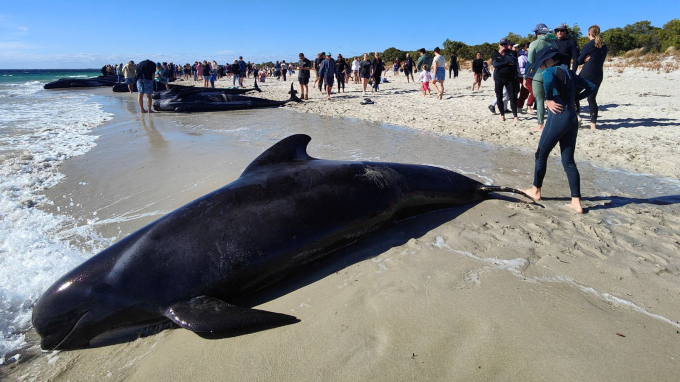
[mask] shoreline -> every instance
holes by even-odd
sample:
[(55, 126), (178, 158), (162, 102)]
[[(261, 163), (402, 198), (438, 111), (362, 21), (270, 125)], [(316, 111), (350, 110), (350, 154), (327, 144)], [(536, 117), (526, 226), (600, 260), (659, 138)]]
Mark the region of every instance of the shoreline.
[[(672, 177), (680, 180), (680, 134), (676, 133), (680, 125), (680, 108), (670, 101), (680, 97), (680, 88), (672, 85), (680, 80), (680, 70), (669, 73), (654, 72), (637, 68), (628, 68), (622, 74), (612, 66), (605, 68), (605, 78), (598, 96), (600, 112), (597, 131), (588, 130), (587, 102), (581, 101), (583, 122), (579, 131), (576, 154), (577, 161), (585, 160), (604, 167)], [(461, 70), (458, 78), (445, 80), (445, 94), (442, 102), (433, 97), (422, 97), (419, 84), (408, 84), (402, 74), (394, 78), (389, 71), (386, 77), (390, 83), (381, 84), (381, 93), (368, 92), (366, 96), (376, 102), (372, 105), (359, 105), (362, 98), (361, 85), (346, 84), (346, 93), (336, 93), (337, 81), (330, 102), (312, 87), (314, 76), (310, 79), (310, 99), (302, 103), (290, 103), (285, 106), (300, 112), (358, 119), (401, 126), (510, 147), (516, 147), (534, 152), (541, 134), (528, 131), (535, 126), (535, 114), (517, 114), (521, 121), (515, 124), (510, 117), (505, 123), (498, 120), (498, 114), (492, 115), (486, 106), (495, 98), (492, 79), (485, 81), (480, 92), (472, 92), (469, 88), (472, 76), (470, 70)], [(279, 100), (288, 98), (290, 79), (286, 82), (268, 78), (266, 82), (259, 84), (263, 92), (248, 95)], [(300, 90), (296, 74), (292, 78), (295, 89)], [(556, 148), (551, 155), (558, 156), (560, 151)], [(222, 78), (216, 84), (228, 82)], [(252, 78), (243, 83), (249, 86)]]
[[(473, 206), (442, 211), (405, 221), (347, 249), (337, 258), (301, 277), (278, 286), (285, 292), (258, 305), (259, 309), (293, 314), (303, 320), (298, 324), (232, 338), (207, 341), (186, 330), (165, 330), (156, 335), (101, 348), (30, 355), (0, 369), (0, 374), (21, 380), (222, 380), (225, 374), (236, 380), (484, 380), (521, 378), (532, 380), (586, 380), (639, 379), (674, 380), (678, 364), (677, 322), (680, 317), (680, 260), (674, 255), (680, 230), (678, 183), (657, 189), (639, 190), (649, 182), (645, 175), (621, 173), (609, 168), (599, 170), (580, 157), (588, 213), (580, 217), (561, 207), (568, 188), (557, 157), (550, 160), (543, 208), (505, 199), (492, 199)], [(90, 133), (99, 136), (96, 147), (85, 155), (67, 160), (61, 168), (66, 180), (46, 193), (63, 210), (71, 199), (80, 207), (72, 212), (78, 219), (98, 217), (97, 231), (119, 239), (165, 213), (234, 180), (255, 156), (285, 135), (300, 132), (311, 134), (310, 155), (327, 159), (396, 161), (437, 165), (507, 186), (531, 182), (533, 153), (511, 141), (507, 150), (491, 142), (458, 142), (416, 127), (389, 127), (385, 121), (348, 123), (344, 111), (339, 119), (313, 113), (289, 113), (302, 108), (217, 113), (139, 115), (135, 95), (106, 96), (116, 116)], [(289, 83), (264, 84), (262, 97), (285, 100)], [(358, 97), (328, 103), (328, 112), (358, 104)], [(357, 107), (360, 112), (392, 98), (389, 93), (375, 98), (377, 104)]]

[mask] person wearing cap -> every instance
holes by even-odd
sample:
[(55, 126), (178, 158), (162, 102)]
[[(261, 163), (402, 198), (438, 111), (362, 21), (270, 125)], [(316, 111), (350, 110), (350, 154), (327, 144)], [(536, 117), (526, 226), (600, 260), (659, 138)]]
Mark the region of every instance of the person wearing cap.
[(508, 39), (502, 38), (499, 42), (499, 50), (492, 54), (492, 66), (495, 68), (493, 76), (495, 84), (495, 91), (500, 114), (500, 120), (505, 122), (505, 111), (503, 106), (504, 86), (507, 90), (507, 95), (509, 99), (511, 109), (515, 122), (519, 121), (517, 115), (517, 99), (515, 89), (516, 79), (517, 57), (508, 48)]
[(133, 93), (134, 89), (136, 73), (136, 66), (133, 61), (130, 61), (123, 67), (122, 72), (125, 79), (125, 83), (128, 87), (130, 93)]
[[(543, 86), (542, 74), (544, 69), (539, 68), (534, 71), (529, 70), (525, 72), (524, 81), (532, 81), (532, 86), (535, 102), (535, 106), (537, 118), (537, 125), (532, 131), (542, 131), (544, 125), (545, 113)], [(533, 31), (538, 38), (530, 44), (527, 58), (530, 65), (535, 62), (535, 57), (537, 52), (548, 47), (557, 49), (556, 39), (551, 30), (544, 24), (537, 24)]]
[(593, 93), (596, 89), (596, 85), (575, 75), (565, 64), (559, 64), (564, 58), (557, 48), (547, 47), (536, 53), (534, 61), (531, 65), (530, 70), (543, 69), (542, 84), (544, 89), (548, 114), (545, 127), (541, 135), (535, 157), (535, 163), (533, 187), (524, 192), (537, 201), (541, 199), (541, 190), (547, 167), (547, 161), (553, 148), (559, 143), (560, 147), (562, 163), (567, 176), (572, 200), (567, 205), (576, 212), (583, 213), (583, 209), (581, 205), (580, 176), (574, 158), (574, 154), (579, 126), (576, 116), (575, 103)]
[(333, 60), (330, 52), (326, 52), (326, 58), (321, 62), (319, 70), (319, 76), (325, 81), (326, 87), (327, 100), (330, 100), (330, 97), (332, 90), (334, 82), (334, 77), (336, 72), (335, 61)]
[(563, 23), (555, 27), (554, 30), (557, 37), (556, 41), (557, 47), (562, 56), (562, 60), (559, 64), (564, 64), (569, 67), (571, 64), (571, 69), (575, 74), (578, 66), (577, 61), (579, 54), (579, 50), (576, 42), (574, 39), (570, 38), (567, 26)]

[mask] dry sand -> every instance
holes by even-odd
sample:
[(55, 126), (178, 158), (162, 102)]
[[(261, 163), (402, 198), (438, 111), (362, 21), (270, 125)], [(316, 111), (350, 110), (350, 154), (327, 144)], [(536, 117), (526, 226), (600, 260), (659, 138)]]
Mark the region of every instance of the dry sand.
[[(588, 214), (577, 215), (563, 207), (567, 185), (557, 161), (549, 169), (547, 199), (539, 206), (498, 198), (473, 206), (443, 211), (406, 221), (347, 249), (334, 260), (296, 280), (281, 285), (257, 308), (296, 315), (301, 323), (227, 339), (205, 340), (186, 330), (172, 330), (121, 344), (87, 350), (37, 354), (1, 369), (7, 380), (231, 381), (676, 381), (680, 367), (680, 200), (677, 193), (658, 199), (614, 192), (612, 184), (636, 178), (597, 170), (581, 163)], [(152, 126), (131, 113), (121, 125), (108, 124), (100, 129), (98, 145), (92, 152), (63, 164), (69, 181), (51, 192), (56, 195), (71, 191), (83, 199), (90, 198), (103, 221), (101, 231), (129, 233), (154, 218), (234, 179), (247, 163), (282, 132), (268, 132), (246, 149), (209, 130), (220, 124), (220, 117), (156, 115)], [(400, 77), (382, 86), (373, 106), (361, 106), (356, 85), (349, 85), (347, 95), (336, 95), (329, 103), (313, 90), (310, 101), (289, 106), (298, 111), (386, 122), (528, 149), (516, 158), (507, 153), (492, 160), (470, 151), (471, 161), (491, 161), (495, 184), (524, 185), (530, 181), (531, 159), (539, 135), (526, 132), (535, 122), (525, 118), (518, 124), (500, 121), (485, 108), (493, 95), (488, 80), (478, 94), (463, 89), (471, 76), (464, 72), (458, 80), (446, 81), (448, 94), (443, 101), (423, 97)], [(600, 95), (602, 130), (580, 132), (577, 157), (605, 167), (620, 167), (671, 177), (669, 189), (678, 190), (678, 106), (671, 101), (679, 96), (678, 75), (631, 71), (619, 75), (608, 72)], [(322, 122), (327, 134), (311, 142), (312, 155), (340, 160), (331, 150), (339, 139), (359, 151), (363, 145), (333, 136), (336, 118)], [(267, 98), (285, 99), (288, 84), (269, 80), (261, 85)], [(418, 161), (417, 154), (397, 151), (379, 157), (386, 161)], [(446, 153), (433, 148), (434, 164), (447, 165)], [(96, 191), (83, 191), (74, 185), (81, 181), (99, 185)], [(126, 107), (134, 113), (134, 101), (127, 100)], [(220, 151), (235, 151), (228, 159)], [(367, 130), (365, 140), (377, 139)]]
[[(672, 101), (680, 98), (680, 69), (669, 73), (632, 68), (624, 69), (621, 74), (618, 67), (607, 68), (598, 96), (599, 110), (598, 131), (581, 130), (578, 139), (577, 160), (586, 160), (605, 167), (616, 167), (640, 172), (680, 178), (680, 104)], [(495, 97), (492, 78), (484, 82), (480, 92), (471, 92), (472, 76), (470, 70), (462, 70), (458, 78), (445, 81), (445, 95), (443, 100), (422, 96), (419, 84), (408, 83), (402, 74), (394, 78), (391, 72), (387, 74), (388, 84), (381, 84), (379, 94), (367, 93), (376, 104), (361, 106), (362, 85), (348, 84), (345, 93), (335, 94), (330, 102), (316, 90), (311, 90), (309, 102), (289, 106), (302, 112), (362, 119), (427, 130), (485, 142), (535, 150), (541, 134), (528, 131), (536, 125), (535, 114), (520, 114), (520, 123), (513, 122), (510, 114), (504, 123), (487, 109)], [(262, 96), (271, 97), (272, 92), (280, 99), (284, 99), (288, 90), (283, 81), (269, 80), (261, 87), (267, 90)], [(583, 111), (583, 127), (588, 127), (589, 115)], [(587, 103), (584, 99), (580, 104), (587, 109)]]

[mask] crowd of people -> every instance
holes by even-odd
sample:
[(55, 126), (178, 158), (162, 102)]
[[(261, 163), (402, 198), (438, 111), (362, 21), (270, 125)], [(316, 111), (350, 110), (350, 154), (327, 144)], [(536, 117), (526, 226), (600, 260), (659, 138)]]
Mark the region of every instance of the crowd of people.
[[(472, 63), (473, 82), (471, 91), (480, 90), (482, 82), (493, 76), (495, 97), (487, 107), (495, 115), (497, 107), (501, 122), (505, 120), (505, 115), (511, 113), (514, 121), (518, 121), (518, 112), (536, 114), (537, 125), (532, 130), (542, 133), (537, 151), (533, 187), (524, 191), (534, 199), (540, 200), (542, 183), (549, 153), (559, 143), (561, 148), (562, 162), (569, 181), (572, 198), (571, 208), (581, 213), (579, 176), (574, 159), (576, 138), (581, 118), (579, 100), (586, 98), (589, 105), (591, 129), (596, 129), (598, 110), (596, 98), (603, 76), (603, 68), (608, 49), (600, 35), (600, 28), (595, 24), (588, 29), (589, 41), (580, 52), (575, 40), (569, 36), (568, 29), (564, 23), (551, 30), (544, 24), (539, 24), (532, 30), (536, 37), (532, 43), (521, 46), (503, 38), (498, 42), (498, 49), (490, 57), (493, 74), (479, 51)], [(317, 74), (312, 86), (330, 101), (336, 83), (338, 93), (344, 93), (346, 84), (353, 83), (360, 86), (365, 97), (370, 84), (370, 92), (380, 93), (380, 84), (387, 82), (388, 65), (377, 51), (371, 58), (367, 52), (361, 57), (346, 58), (339, 54), (334, 57), (330, 52), (319, 52), (312, 62), (301, 52), (297, 64), (277, 61), (273, 64), (260, 66), (244, 61), (242, 57), (224, 65), (206, 60), (183, 65), (145, 60), (136, 65), (132, 60), (126, 64), (102, 66), (102, 75), (117, 75), (119, 83), (126, 82), (130, 92), (139, 91), (138, 100), (142, 113), (151, 113), (151, 93), (169, 88), (169, 83), (179, 78), (201, 82), (204, 87), (214, 87), (216, 79), (231, 78), (231, 85), (236, 88), (245, 86), (243, 81), (252, 77), (264, 83), (269, 77), (285, 81), (296, 73), (300, 88), (301, 99), (309, 100), (309, 85), (312, 70)], [(395, 59), (391, 66), (393, 77), (403, 73), (408, 83), (415, 82), (414, 74), (419, 72), (418, 79), (423, 96), (429, 96), (434, 91), (438, 99), (443, 100), (447, 68), (449, 80), (458, 77), (460, 68), (457, 53), (451, 52), (447, 61), (439, 47), (435, 47), (432, 56), (423, 48), (418, 51), (419, 56), (415, 62), (409, 53)], [(142, 100), (147, 97), (147, 110)], [(575, 74), (581, 65), (580, 74)]]

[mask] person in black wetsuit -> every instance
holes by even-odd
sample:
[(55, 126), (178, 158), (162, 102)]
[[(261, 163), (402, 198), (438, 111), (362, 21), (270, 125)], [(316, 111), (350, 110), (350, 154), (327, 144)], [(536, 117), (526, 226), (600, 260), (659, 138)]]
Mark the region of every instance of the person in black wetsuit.
[(507, 49), (508, 43), (507, 39), (504, 38), (499, 41), (499, 50), (492, 54), (492, 66), (495, 68), (493, 76), (495, 84), (495, 91), (499, 108), (501, 121), (505, 121), (505, 111), (503, 107), (503, 87), (506, 87), (510, 103), (511, 109), (515, 122), (519, 121), (517, 114), (517, 95), (515, 91), (517, 64), (517, 57), (512, 50)]
[(449, 72), (449, 77), (451, 80), (451, 73), (453, 70), (453, 78), (457, 78), (458, 77), (458, 73), (459, 67), (457, 59), (458, 58), (456, 53), (454, 52), (450, 55)]
[(379, 92), (379, 87), (381, 75), (384, 67), (384, 64), (378, 52), (375, 52), (374, 57), (375, 57), (371, 62), (371, 72), (373, 83), (372, 91)]
[(484, 62), (481, 57), (481, 52), (476, 52), (476, 59), (472, 63), (472, 68), (474, 81), (472, 87), (472, 91), (474, 91), (474, 87), (477, 83), (478, 87), (478, 92), (480, 89), (482, 80), (483, 72), (483, 66)]
[(574, 158), (574, 153), (579, 125), (576, 117), (575, 102), (596, 91), (596, 85), (575, 75), (566, 65), (558, 65), (562, 58), (558, 50), (547, 46), (536, 54), (535, 61), (530, 67), (534, 70), (540, 67), (544, 70), (542, 76), (548, 114), (535, 157), (535, 163), (533, 187), (523, 191), (535, 200), (541, 200), (541, 189), (547, 166), (547, 160), (553, 148), (559, 143), (560, 147), (562, 163), (568, 179), (572, 201), (568, 206), (579, 213), (584, 213), (581, 205), (580, 176)]
[(403, 67), (404, 73), (407, 79), (407, 82), (411, 82), (411, 81), (415, 82), (413, 75), (413, 68), (414, 64), (413, 60), (410, 56), (410, 53), (406, 53), (406, 58), (403, 64)]
[(576, 41), (569, 37), (569, 33), (565, 24), (559, 24), (554, 30), (557, 35), (556, 43), (559, 51), (561, 54), (560, 65), (564, 64), (569, 68), (571, 65), (571, 70), (575, 73), (577, 69), (578, 65), (576, 61), (579, 54), (579, 50)]
[(339, 94), (342, 87), (343, 94), (345, 89), (345, 70), (347, 69), (347, 65), (344, 59), (341, 54), (338, 54), (337, 57), (335, 69), (336, 69), (336, 77), (338, 84), (338, 92)]
[(595, 130), (598, 116), (598, 106), (596, 101), (596, 97), (603, 78), (603, 67), (608, 50), (607, 46), (603, 41), (600, 35), (600, 28), (596, 25), (592, 25), (588, 30), (588, 36), (591, 40), (584, 45), (583, 49), (576, 61), (578, 65), (583, 65), (579, 76), (597, 85), (597, 89), (587, 97), (590, 113), (590, 128)]
[(360, 62), (360, 77), (362, 81), (363, 95), (366, 95), (366, 90), (369, 80), (371, 76), (371, 61), (370, 61), (367, 53), (363, 53), (363, 58)]

